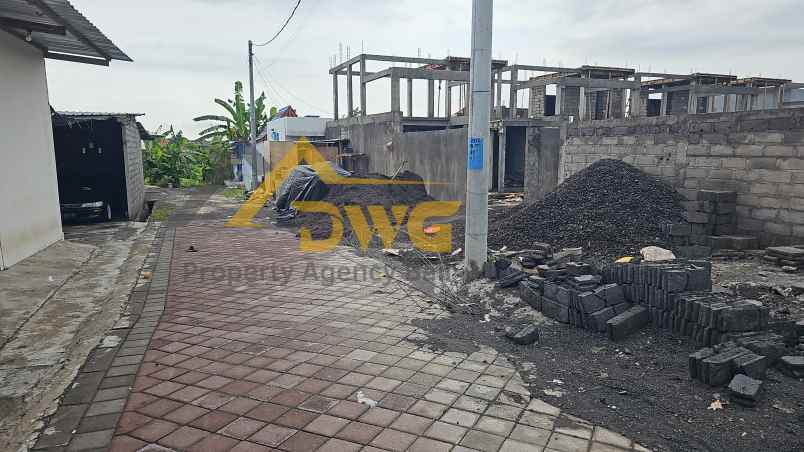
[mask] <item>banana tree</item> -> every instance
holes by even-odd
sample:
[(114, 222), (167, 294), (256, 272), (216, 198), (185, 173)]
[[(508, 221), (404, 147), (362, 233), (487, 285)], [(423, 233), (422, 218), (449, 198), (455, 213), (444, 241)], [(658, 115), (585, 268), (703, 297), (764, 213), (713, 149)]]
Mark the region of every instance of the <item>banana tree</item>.
[[(233, 141), (246, 142), (250, 136), (250, 105), (246, 103), (243, 94), (243, 83), (236, 80), (234, 99), (223, 100), (215, 97), (214, 102), (219, 105), (226, 111), (226, 115), (205, 115), (194, 118), (195, 121), (212, 121), (216, 123), (200, 132), (198, 137), (203, 140), (218, 138), (223, 138)], [(255, 111), (257, 127), (257, 131), (263, 130), (268, 122), (276, 113), (276, 107), (270, 108), (270, 118), (266, 113), (265, 101), (266, 97), (263, 92), (255, 101)]]

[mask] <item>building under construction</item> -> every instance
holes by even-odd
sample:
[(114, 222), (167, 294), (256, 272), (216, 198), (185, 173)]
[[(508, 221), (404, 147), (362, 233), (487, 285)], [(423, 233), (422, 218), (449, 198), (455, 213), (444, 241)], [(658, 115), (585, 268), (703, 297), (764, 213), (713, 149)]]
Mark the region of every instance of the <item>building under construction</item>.
[[(799, 108), (804, 104), (804, 84), (789, 80), (703, 73), (675, 74), (644, 72), (629, 68), (584, 65), (576, 68), (511, 64), (503, 60), (494, 60), (492, 64), (491, 149), (486, 153), (487, 167), (491, 169), (489, 189), (493, 191), (525, 191), (528, 199), (537, 200), (556, 186), (570, 162), (564, 159), (568, 127), (594, 127), (602, 121), (623, 121), (624, 127), (675, 123), (697, 115), (722, 115), (700, 117), (701, 121), (728, 121), (732, 116)], [(415, 172), (431, 183), (427, 191), (438, 199), (463, 199), (465, 191), (469, 80), (469, 59), (456, 57), (441, 59), (362, 54), (332, 67), (334, 120), (327, 124), (326, 138), (347, 143), (346, 152), (367, 158), (369, 171), (389, 175), (396, 173), (401, 168)], [(386, 111), (368, 112), (367, 89), (377, 94), (380, 83), (391, 88), (384, 99), (372, 99), (371, 105), (390, 105)], [(669, 133), (674, 133), (669, 125), (663, 125)]]

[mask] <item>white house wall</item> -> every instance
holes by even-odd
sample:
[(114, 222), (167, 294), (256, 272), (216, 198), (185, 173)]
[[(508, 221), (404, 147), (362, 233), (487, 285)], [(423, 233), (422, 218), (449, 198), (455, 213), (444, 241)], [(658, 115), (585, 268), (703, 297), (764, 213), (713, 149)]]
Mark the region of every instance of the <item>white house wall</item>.
[(2, 256), (0, 264), (7, 268), (63, 238), (60, 215), (55, 157), (44, 60), (41, 51), (0, 30), (0, 252)]

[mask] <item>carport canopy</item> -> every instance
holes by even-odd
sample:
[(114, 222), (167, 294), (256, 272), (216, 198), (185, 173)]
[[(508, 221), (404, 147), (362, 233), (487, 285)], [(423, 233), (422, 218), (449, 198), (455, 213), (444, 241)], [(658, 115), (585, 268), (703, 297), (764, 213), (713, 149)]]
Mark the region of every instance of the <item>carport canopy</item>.
[(0, 28), (42, 51), (45, 58), (108, 66), (111, 60), (133, 61), (85, 17), (67, 0), (1, 0), (0, 5)]

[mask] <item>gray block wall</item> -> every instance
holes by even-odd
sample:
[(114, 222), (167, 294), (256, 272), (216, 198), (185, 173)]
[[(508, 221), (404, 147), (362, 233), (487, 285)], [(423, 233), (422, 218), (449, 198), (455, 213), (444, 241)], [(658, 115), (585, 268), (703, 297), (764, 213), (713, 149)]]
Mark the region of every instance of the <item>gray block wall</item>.
[(558, 176), (562, 180), (601, 158), (616, 158), (636, 166), (647, 173), (663, 179), (684, 193), (700, 189), (729, 190), (737, 192), (737, 227), (740, 232), (757, 236), (763, 246), (804, 242), (804, 109), (687, 115), (582, 122), (568, 125), (566, 142), (562, 145)]
[(126, 119), (120, 118), (121, 126), (123, 135), (125, 166), (128, 218), (130, 220), (138, 220), (144, 206), (145, 198), (144, 171), (142, 157), (142, 143), (137, 125), (134, 116)]
[[(465, 199), (466, 181), (466, 166), (468, 133), (466, 128), (402, 133), (402, 117), (400, 111), (390, 113), (345, 119), (328, 123), (326, 133), (328, 139), (350, 139), (354, 152), (369, 155), (369, 172), (391, 176), (404, 164), (403, 169), (414, 172), (430, 183), (426, 185), (427, 192), (435, 199), (448, 201)], [(487, 143), (485, 153), (492, 152), (491, 143)]]

